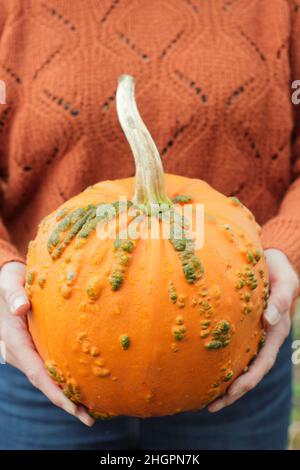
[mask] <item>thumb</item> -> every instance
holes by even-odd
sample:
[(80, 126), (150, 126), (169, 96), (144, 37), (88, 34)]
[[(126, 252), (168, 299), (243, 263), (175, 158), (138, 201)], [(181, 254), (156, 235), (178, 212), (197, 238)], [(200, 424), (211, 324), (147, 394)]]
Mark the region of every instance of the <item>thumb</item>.
[(6, 263), (1, 269), (0, 282), (0, 288), (2, 292), (4, 299), (9, 307), (12, 314), (25, 315), (28, 311), (30, 307), (30, 303), (27, 296), (26, 292), (24, 288), (25, 266), (24, 264), (17, 262)]
[(280, 320), (282, 315), (290, 310), (293, 298), (293, 288), (289, 283), (285, 282), (276, 282), (272, 287), (271, 294), (269, 299), (269, 303), (264, 315), (265, 320), (271, 325), (276, 325)]

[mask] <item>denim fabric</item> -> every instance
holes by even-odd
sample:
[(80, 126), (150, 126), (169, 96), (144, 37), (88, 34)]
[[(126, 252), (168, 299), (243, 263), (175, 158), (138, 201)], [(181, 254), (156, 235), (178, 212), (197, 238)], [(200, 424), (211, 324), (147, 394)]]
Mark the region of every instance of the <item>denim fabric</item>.
[(97, 422), (92, 428), (88, 428), (71, 416), (51, 404), (38, 390), (34, 389), (21, 373), (8, 365), (0, 365), (0, 449), (96, 449), (100, 450), (129, 449), (135, 446), (144, 449), (163, 449), (167, 450), (190, 449), (198, 450), (205, 449), (284, 449), (287, 444), (287, 433), (289, 420), (291, 399), (291, 338), (287, 339), (281, 350), (274, 367), (258, 386), (235, 404), (213, 415), (205, 410), (194, 413), (184, 413), (170, 417), (141, 420), (123, 417)]

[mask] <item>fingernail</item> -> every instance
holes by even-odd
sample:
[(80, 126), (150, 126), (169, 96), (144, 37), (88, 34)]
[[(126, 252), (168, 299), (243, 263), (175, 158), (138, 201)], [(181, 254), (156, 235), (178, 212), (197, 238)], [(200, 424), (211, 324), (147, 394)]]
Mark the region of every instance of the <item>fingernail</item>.
[(29, 303), (27, 298), (25, 295), (21, 295), (17, 297), (12, 301), (11, 308), (12, 313), (15, 313), (20, 307), (28, 304)]
[(209, 411), (212, 412), (217, 412), (221, 410), (225, 406), (223, 402), (219, 402), (215, 403), (216, 404), (210, 406)]
[(79, 420), (84, 424), (89, 427), (91, 427), (94, 423), (94, 419), (90, 416), (85, 413), (80, 412), (77, 411), (76, 415)]
[(76, 405), (68, 401), (66, 401), (63, 406), (63, 409), (68, 413), (74, 416), (76, 416)]
[(264, 315), (266, 319), (270, 325), (275, 325), (279, 322), (280, 318), (280, 314), (277, 308), (274, 304), (270, 304)]

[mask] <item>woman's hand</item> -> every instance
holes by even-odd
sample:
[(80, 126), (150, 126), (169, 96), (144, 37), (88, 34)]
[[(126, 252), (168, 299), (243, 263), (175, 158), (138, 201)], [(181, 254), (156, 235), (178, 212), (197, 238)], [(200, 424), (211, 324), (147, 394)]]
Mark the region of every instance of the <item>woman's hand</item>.
[(250, 366), (249, 371), (235, 380), (224, 396), (210, 404), (208, 408), (212, 413), (220, 410), (224, 407), (230, 405), (256, 386), (269, 371), (273, 367), (280, 347), (288, 335), (291, 327), (290, 311), (294, 296), (299, 286), (299, 280), (288, 259), (285, 254), (278, 250), (274, 249), (269, 249), (265, 251), (265, 255), (269, 273), (271, 291), (268, 306), (264, 314), (265, 329), (267, 334), (264, 348), (262, 349), (254, 363)]
[(25, 267), (22, 263), (12, 262), (4, 265), (0, 272), (0, 289), (2, 298), (0, 300), (0, 339), (4, 342), (5, 348), (5, 360), (9, 363), (23, 372), (34, 386), (44, 393), (51, 402), (76, 417), (86, 425), (91, 426), (94, 422), (83, 406), (77, 406), (65, 396), (59, 387), (51, 380), (46, 371), (42, 359), (38, 354), (28, 331), (26, 315), (30, 309), (30, 305), (23, 286), (24, 282)]

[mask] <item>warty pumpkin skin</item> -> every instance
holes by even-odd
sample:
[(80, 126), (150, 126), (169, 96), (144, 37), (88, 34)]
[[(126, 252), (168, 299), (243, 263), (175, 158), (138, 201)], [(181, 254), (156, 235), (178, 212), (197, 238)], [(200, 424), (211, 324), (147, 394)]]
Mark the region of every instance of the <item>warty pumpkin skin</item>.
[(28, 252), (26, 286), (32, 305), (32, 313), (29, 317), (29, 328), (38, 351), (45, 361), (50, 376), (58, 383), (69, 398), (87, 406), (93, 416), (102, 418), (123, 415), (144, 417), (168, 415), (189, 410), (198, 410), (225, 392), (230, 383), (246, 369), (263, 342), (264, 336), (261, 318), (268, 296), (268, 277), (260, 240), (260, 229), (251, 213), (235, 198), (226, 198), (203, 181), (165, 174), (165, 200), (187, 200), (194, 206), (198, 203), (204, 204), (205, 216), (205, 236), (203, 248), (191, 252), (184, 244), (179, 246), (171, 240), (158, 239), (118, 240), (100, 240), (95, 229), (95, 207), (104, 203), (116, 203), (121, 195), (131, 200), (137, 187), (135, 178), (98, 183), (68, 201), (41, 222), (36, 239), (30, 243)]

